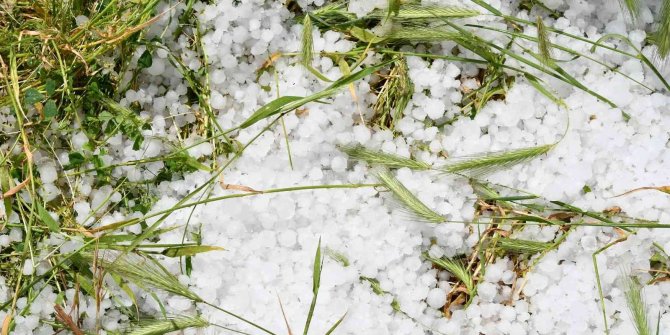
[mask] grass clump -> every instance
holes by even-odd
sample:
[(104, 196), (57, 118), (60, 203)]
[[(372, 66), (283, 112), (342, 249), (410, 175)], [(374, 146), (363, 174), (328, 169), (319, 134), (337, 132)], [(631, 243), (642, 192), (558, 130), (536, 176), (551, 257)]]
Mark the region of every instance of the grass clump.
[(394, 130), (396, 122), (400, 120), (414, 92), (413, 84), (409, 76), (406, 58), (400, 57), (392, 63), (392, 66), (378, 93), (377, 99), (372, 107), (374, 113), (370, 122), (371, 124), (376, 125), (383, 129), (387, 129)]

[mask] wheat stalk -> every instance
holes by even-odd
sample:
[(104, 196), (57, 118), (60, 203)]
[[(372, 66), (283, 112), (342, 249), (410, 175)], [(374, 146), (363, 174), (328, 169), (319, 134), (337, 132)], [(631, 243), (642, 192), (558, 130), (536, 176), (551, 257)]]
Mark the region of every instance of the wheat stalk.
[(523, 162), (531, 160), (541, 155), (545, 154), (555, 146), (555, 144), (546, 145), (526, 148), (499, 152), (487, 153), (483, 155), (466, 157), (455, 159), (454, 163), (449, 163), (439, 169), (449, 173), (465, 174), (473, 176), (480, 176), (498, 170), (510, 167)]
[(372, 150), (368, 149), (361, 145), (355, 145), (351, 146), (344, 146), (339, 148), (344, 152), (352, 159), (363, 160), (370, 164), (382, 166), (393, 169), (402, 168), (406, 167), (415, 170), (428, 170), (432, 167), (427, 163), (418, 161), (400, 156)]
[(409, 210), (419, 218), (432, 223), (441, 223), (445, 221), (445, 218), (428, 207), (415, 196), (398, 180), (388, 171), (382, 171), (377, 174), (378, 180), (392, 192), (397, 200), (401, 202), (402, 205)]

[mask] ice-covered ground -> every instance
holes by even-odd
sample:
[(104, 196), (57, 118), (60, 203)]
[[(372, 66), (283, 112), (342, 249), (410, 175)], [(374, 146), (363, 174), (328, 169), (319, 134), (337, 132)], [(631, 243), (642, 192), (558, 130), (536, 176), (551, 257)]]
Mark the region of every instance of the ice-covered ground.
[[(477, 231), (464, 223), (430, 224), (411, 220), (383, 194), (372, 188), (279, 193), (215, 202), (172, 213), (162, 226), (182, 225), (188, 220), (190, 229), (202, 231), (202, 244), (223, 246), (227, 250), (194, 256), (192, 276), (180, 278), (200, 296), (279, 333), (286, 333), (278, 296), (294, 332), (302, 329), (312, 296), (312, 264), (317, 243), (348, 258), (348, 267), (326, 256), (311, 334), (322, 334), (346, 312), (337, 334), (602, 334), (604, 329), (591, 253), (619, 236), (613, 228), (578, 228), (555, 250), (548, 253), (526, 278), (515, 278), (514, 264), (505, 257), (490, 265), (471, 305), (446, 319), (441, 312), (450, 285), (447, 272), (438, 273), (420, 254), (427, 250), (434, 257), (470, 254), (478, 238)], [(441, 130), (424, 127), (424, 120), (456, 115), (462, 94), (460, 78), (476, 74), (476, 67), (440, 60), (429, 62), (416, 57), (407, 58), (415, 93), (397, 127), (403, 136), (359, 125), (357, 107), (348, 89), (339, 93), (326, 104), (309, 104), (301, 114), (289, 113), (284, 119), (293, 161), (291, 168), (282, 126), (275, 126), (261, 135), (223, 175), (226, 183), (244, 185), (261, 190), (290, 186), (375, 182), (367, 164), (349, 160), (336, 146), (355, 143), (404, 156), (414, 155), (427, 163), (443, 162), (442, 152), (452, 157), (556, 142), (570, 123), (564, 139), (545, 156), (491, 176), (488, 180), (596, 211), (619, 205), (627, 215), (670, 223), (670, 197), (660, 192), (639, 192), (616, 198), (612, 197), (635, 187), (670, 184), (670, 94), (654, 92), (582, 58), (561, 64), (581, 82), (610, 99), (632, 117), (626, 122), (620, 111), (571, 86), (550, 81), (569, 107), (560, 108), (519, 78), (503, 101), (490, 101), (475, 119), (463, 118)], [(299, 51), (302, 27), (280, 1), (218, 1), (211, 5), (197, 4), (213, 90), (211, 103), (224, 130), (238, 124), (278, 95), (306, 95), (327, 87), (292, 58), (277, 59), (278, 93), (271, 73), (263, 75), (257, 84), (255, 72), (272, 53)], [(143, 151), (135, 151), (119, 136), (111, 139), (109, 161), (154, 157), (168, 150), (157, 137), (176, 139), (175, 127), (195, 121), (193, 110), (185, 104), (186, 85), (163, 53), (158, 52), (144, 75), (144, 88), (127, 94), (124, 103), (139, 101), (145, 106), (142, 116), (153, 122)], [(670, 251), (670, 231), (642, 229), (598, 257), (610, 334), (634, 334), (619, 280), (623, 269), (648, 269), (654, 241)], [(543, 3), (566, 13), (562, 19), (545, 19), (549, 26), (594, 40), (607, 33), (624, 33), (640, 48), (645, 32), (629, 29), (616, 1), (551, 0)], [(472, 220), (475, 195), (465, 179), (400, 169), (396, 176), (430, 207), (454, 222)], [(155, 193), (161, 197), (152, 211), (167, 209), (210, 177), (208, 173), (196, 172), (174, 181), (161, 183)], [(670, 333), (670, 282), (659, 282), (643, 290), (654, 321), (660, 314), (661, 334)], [(661, 85), (640, 62), (598, 49), (596, 56), (618, 66), (618, 70), (661, 91)], [(354, 46), (340, 33), (315, 31), (314, 51), (346, 51)], [(114, 170), (134, 181), (149, 178), (164, 165), (160, 162)], [(74, 205), (80, 219), (87, 216), (113, 189), (90, 190), (89, 198)], [(157, 36), (174, 31), (182, 5), (178, 5), (149, 30)], [(193, 313), (194, 307), (188, 300), (155, 292), (172, 313)], [(557, 228), (528, 226), (518, 237), (544, 241), (553, 240)], [(355, 84), (359, 104), (366, 115), (375, 98), (366, 79)], [(330, 58), (315, 57), (314, 67), (331, 79), (343, 75)], [(201, 313), (212, 322), (246, 327), (220, 311), (200, 306)], [(184, 62), (193, 70), (202, 66), (183, 39), (169, 46), (184, 53)], [(31, 317), (49, 312), (47, 307), (17, 321), (17, 333), (39, 332)], [(516, 10), (516, 1), (489, 1), (496, 9), (534, 20), (534, 16)], [(350, 11), (362, 13), (386, 5), (386, 1), (351, 1)], [(268, 123), (264, 120), (240, 132), (236, 139), (245, 144)], [(554, 35), (554, 42), (588, 54), (590, 45)], [(111, 307), (103, 317), (103, 327), (112, 330), (124, 321)], [(648, 24), (660, 2), (650, 1), (637, 24)], [(181, 229), (163, 235), (159, 243), (179, 243), (183, 237)], [(211, 145), (204, 143), (188, 151), (195, 158), (212, 153)], [(377, 295), (361, 276), (377, 279), (387, 295)], [(161, 313), (155, 300), (143, 294), (144, 311)], [(101, 224), (127, 218), (121, 214), (106, 215)], [(215, 186), (212, 196), (236, 193)], [(80, 308), (94, 312), (94, 301), (87, 300)], [(43, 179), (54, 174), (47, 165), (40, 170)], [(104, 300), (102, 306), (131, 302), (120, 300)], [(431, 51), (450, 50), (453, 44), (444, 43)], [(301, 6), (321, 5), (323, 1), (300, 1)], [(174, 260), (168, 269), (178, 274), (180, 264)], [(471, 18), (497, 25), (490, 16)], [(482, 33), (489, 38), (505, 39), (500, 34)], [(403, 313), (393, 311), (394, 297)], [(218, 328), (207, 328), (204, 333), (220, 333)], [(41, 299), (54, 299), (47, 290)], [(583, 194), (586, 184), (593, 191)], [(272, 86), (266, 93), (260, 85)], [(651, 46), (643, 51), (652, 56)]]

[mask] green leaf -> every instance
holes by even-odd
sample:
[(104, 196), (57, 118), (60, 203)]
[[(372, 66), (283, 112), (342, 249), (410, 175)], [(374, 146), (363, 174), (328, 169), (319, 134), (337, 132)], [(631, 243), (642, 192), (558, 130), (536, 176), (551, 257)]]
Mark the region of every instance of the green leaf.
[(54, 94), (57, 87), (57, 84), (55, 80), (51, 79), (47, 79), (45, 83), (45, 89), (48, 96), (52, 96)]
[(391, 17), (392, 15), (397, 17), (399, 13), (401, 5), (401, 1), (399, 0), (388, 0), (388, 8), (387, 19)]
[(160, 253), (168, 257), (173, 257), (192, 256), (201, 253), (212, 251), (218, 251), (225, 250), (224, 248), (216, 246), (198, 245), (194, 245), (190, 246), (182, 246), (167, 248)]
[(152, 66), (153, 62), (153, 58), (150, 51), (147, 48), (142, 54), (139, 58), (137, 62), (138, 67), (141, 69), (148, 68)]
[(73, 169), (81, 166), (86, 160), (84, 156), (81, 153), (77, 152), (70, 152), (68, 155), (69, 159), (69, 163), (65, 165), (64, 164), (64, 169), (67, 170)]
[(273, 115), (284, 111), (286, 106), (290, 103), (298, 101), (305, 98), (297, 96), (283, 96), (274, 100), (258, 109), (250, 118), (240, 125), (240, 128), (246, 128), (259, 121)]
[[(341, 88), (347, 85), (363, 78), (373, 73), (395, 61), (394, 59), (373, 66), (367, 67), (352, 74), (343, 77), (334, 82), (330, 85), (326, 91), (337, 89)], [(327, 95), (317, 97), (320, 98)]]
[(114, 119), (114, 115), (107, 111), (103, 111), (99, 113), (97, 118), (101, 121), (109, 121), (113, 119)]
[(345, 313), (342, 317), (337, 320), (325, 334), (325, 335), (329, 335), (332, 334), (341, 323), (344, 319), (346, 317), (347, 313)]
[(58, 222), (56, 222), (45, 208), (38, 202), (34, 203), (36, 204), (38, 210), (38, 214), (40, 219), (48, 228), (51, 232), (60, 232), (60, 228)]
[(42, 101), (45, 98), (44, 95), (34, 88), (30, 88), (26, 90), (24, 98), (24, 103), (27, 105), (31, 106), (38, 102)]
[(56, 116), (58, 112), (58, 110), (55, 101), (50, 99), (46, 103), (43, 110), (44, 116), (46, 120), (48, 120)]
[(321, 258), (322, 260), (321, 253), (321, 238), (320, 238), (318, 243), (317, 250), (315, 254), (314, 264), (313, 269), (313, 292), (315, 295), (318, 291), (320, 285), (321, 269)]
[(529, 73), (525, 73), (525, 77), (528, 81), (536, 90), (549, 99), (553, 102), (562, 107), (567, 108), (567, 106), (564, 101), (553, 94), (550, 90), (543, 86), (540, 79)]
[(318, 244), (314, 260), (313, 273), (313, 296), (308, 314), (304, 328), (303, 335), (307, 335), (316, 305), (317, 298), (320, 285), (321, 272), (322, 268), (321, 243), (321, 239), (320, 237)]

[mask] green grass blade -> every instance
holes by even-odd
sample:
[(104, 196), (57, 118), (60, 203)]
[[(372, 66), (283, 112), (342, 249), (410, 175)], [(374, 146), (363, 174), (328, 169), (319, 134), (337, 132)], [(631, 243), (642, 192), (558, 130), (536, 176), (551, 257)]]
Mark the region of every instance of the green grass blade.
[(285, 110), (292, 103), (298, 102), (306, 98), (303, 97), (295, 96), (283, 96), (274, 100), (258, 109), (250, 118), (240, 125), (240, 128), (246, 128), (259, 121), (266, 118), (281, 112)]
[(472, 2), (484, 8), (493, 14), (499, 16), (503, 16), (502, 12), (501, 12), (483, 0), (472, 0)]
[(344, 319), (346, 317), (347, 313), (345, 313), (341, 318), (336, 321), (333, 325), (325, 334), (326, 335), (328, 335), (332, 334), (341, 323)]
[(126, 334), (131, 335), (161, 335), (191, 328), (201, 328), (206, 327), (210, 324), (205, 320), (199, 317), (180, 316), (175, 318), (160, 319), (143, 322), (131, 328)]
[(482, 175), (510, 167), (533, 159), (550, 151), (556, 145), (554, 144), (540, 146), (506, 151), (490, 153), (477, 156), (466, 157), (458, 159), (454, 162), (448, 164), (440, 169), (446, 172), (478, 176)]
[(319, 239), (317, 249), (315, 255), (313, 269), (313, 289), (312, 287), (313, 297), (308, 314), (304, 328), (303, 335), (307, 335), (313, 316), (319, 291), (321, 275), (322, 266), (321, 243), (321, 239)]
[(636, 279), (629, 275), (624, 279), (625, 295), (627, 306), (632, 317), (636, 331), (638, 335), (652, 335), (648, 318), (648, 313), (646, 304), (642, 295), (642, 286)]
[(553, 102), (559, 106), (567, 108), (567, 106), (563, 100), (556, 96), (556, 95), (543, 85), (541, 80), (535, 76), (531, 74), (527, 73), (525, 76), (526, 80), (539, 92)]
[(428, 207), (415, 196), (396, 178), (388, 171), (382, 171), (376, 175), (380, 182), (392, 192), (397, 200), (407, 209), (419, 218), (428, 222), (437, 223), (445, 222), (445, 218)]
[(391, 61), (387, 61), (373, 66), (367, 67), (361, 70), (341, 78), (334, 82), (324, 90), (306, 97), (288, 96), (280, 97), (263, 106), (259, 109), (238, 127), (244, 129), (256, 123), (261, 120), (277, 114), (285, 113), (298, 108), (310, 102), (317, 101), (322, 98), (330, 96), (334, 94), (347, 85), (363, 78), (371, 74), (388, 65)]
[(396, 155), (368, 149), (361, 145), (355, 145), (351, 146), (344, 146), (340, 149), (347, 154), (351, 159), (362, 160), (372, 165), (384, 166), (388, 168), (395, 169), (406, 167), (415, 170), (428, 170), (432, 168), (429, 164), (412, 159), (403, 157)]
[(633, 23), (638, 19), (640, 12), (640, 0), (619, 0), (620, 5), (623, 10), (627, 12), (630, 19)]
[(55, 232), (60, 232), (60, 227), (59, 223), (54, 220), (44, 207), (38, 202), (36, 205), (38, 210), (38, 214), (41, 221), (47, 226), (50, 231)]

